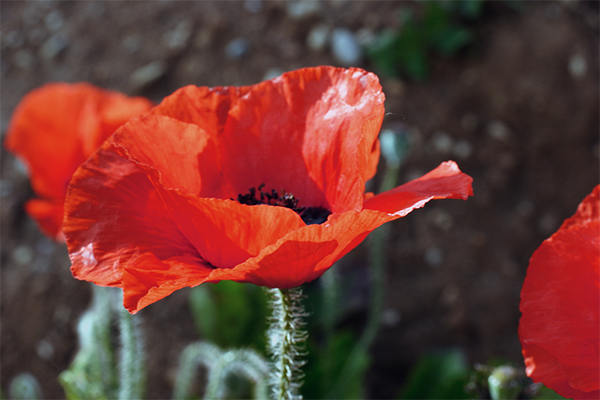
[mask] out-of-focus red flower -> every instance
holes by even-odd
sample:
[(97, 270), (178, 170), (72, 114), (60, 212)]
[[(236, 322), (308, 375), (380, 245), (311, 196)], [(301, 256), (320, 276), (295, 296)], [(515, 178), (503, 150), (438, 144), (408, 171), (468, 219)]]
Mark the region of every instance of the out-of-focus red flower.
[(522, 313), (519, 332), (527, 373), (535, 382), (541, 382), (563, 396), (580, 399), (600, 399), (600, 282), (599, 277), (600, 255), (600, 185), (581, 202), (574, 216), (564, 221), (559, 230), (543, 243), (532, 256), (521, 294), (520, 309)]
[(363, 70), (316, 67), (291, 72), (269, 81), (246, 87), (184, 87), (168, 97), (148, 115), (131, 120), (117, 131), (73, 176), (66, 202), (65, 232), (74, 276), (101, 285), (123, 287), (125, 308), (135, 312), (183, 287), (224, 280), (247, 282), (269, 287), (290, 288), (315, 279), (381, 224), (401, 217), (434, 198), (466, 198), (472, 193), (470, 177), (460, 172), (455, 163), (447, 162), (423, 177), (377, 196), (364, 193), (365, 182), (375, 175), (379, 154), (378, 134), (384, 114), (384, 96), (376, 76)]
[(150, 101), (141, 97), (131, 98), (117, 92), (107, 91), (85, 83), (72, 84), (62, 83), (52, 83), (32, 91), (25, 96), (15, 110), (9, 125), (5, 147), (23, 161), (28, 170), (33, 190), (39, 198), (30, 200), (25, 205), (26, 212), (34, 219), (45, 234), (57, 240), (63, 240), (62, 225), (64, 210), (64, 201), (68, 184), (77, 167), (87, 159), (115, 130), (129, 119), (149, 110), (152, 105)]

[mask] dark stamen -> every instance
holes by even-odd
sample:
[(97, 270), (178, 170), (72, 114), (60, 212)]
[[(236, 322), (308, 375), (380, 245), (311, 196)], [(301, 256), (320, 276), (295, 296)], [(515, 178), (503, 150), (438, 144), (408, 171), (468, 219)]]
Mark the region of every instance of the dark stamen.
[(258, 205), (263, 204), (275, 206), (279, 206), (289, 208), (300, 215), (302, 219), (307, 225), (314, 224), (320, 224), (326, 221), (331, 212), (321, 207), (298, 207), (299, 200), (293, 194), (285, 192), (282, 188), (279, 194), (274, 188), (270, 192), (262, 190), (266, 184), (262, 183), (258, 188), (260, 195), (260, 200), (257, 196), (257, 189), (253, 187), (249, 189), (249, 193), (243, 195), (238, 193), (237, 201), (241, 204), (250, 205)]

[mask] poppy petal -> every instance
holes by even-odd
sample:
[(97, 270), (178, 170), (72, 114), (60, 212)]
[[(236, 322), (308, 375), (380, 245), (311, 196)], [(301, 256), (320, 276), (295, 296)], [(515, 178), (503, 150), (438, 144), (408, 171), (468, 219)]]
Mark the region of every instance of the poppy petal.
[(145, 253), (151, 253), (160, 260), (167, 260), (179, 256), (199, 259), (196, 249), (179, 230), (170, 213), (157, 192), (154, 184), (142, 167), (118, 155), (113, 144), (107, 143), (79, 168), (73, 177), (65, 205), (64, 233), (66, 238), (72, 264), (71, 271), (76, 278), (88, 280), (103, 286), (120, 286), (123, 268)]
[(148, 167), (158, 174), (160, 182), (167, 188), (177, 188), (187, 193), (204, 197), (222, 197), (223, 178), (219, 167), (218, 156), (214, 143), (205, 131), (196, 125), (182, 122), (168, 117), (151, 115), (131, 120), (119, 129), (111, 139), (116, 148), (117, 152), (125, 158)]
[(183, 122), (197, 125), (204, 130), (216, 140), (221, 135), (230, 109), (236, 105), (239, 98), (243, 96), (250, 90), (250, 86), (240, 87), (218, 87), (212, 88), (189, 85), (178, 90), (164, 99), (164, 100), (150, 112), (153, 114), (167, 116)]
[(249, 183), (257, 186), (265, 182), (267, 190), (286, 190), (300, 200), (299, 206), (323, 207), (335, 213), (352, 209), (359, 211), (362, 207), (365, 178), (373, 174), (374, 159), (379, 150), (375, 144), (384, 113), (383, 105), (384, 96), (376, 76), (365, 71), (354, 69), (347, 70), (330, 67), (316, 67), (287, 73), (278, 78), (254, 86), (230, 111), (220, 143), (224, 174), (231, 178), (231, 184), (238, 194), (247, 191)]
[(423, 176), (373, 197), (365, 201), (364, 208), (382, 211), (391, 214), (399, 216), (404, 216), (414, 209), (419, 208), (432, 199), (440, 199), (444, 198), (457, 199), (466, 199), (473, 195), (472, 186), (472, 178), (461, 172), (455, 162), (448, 161), (441, 164), (435, 169)]
[(204, 282), (211, 269), (194, 257), (172, 257), (162, 260), (158, 259), (154, 254), (147, 252), (131, 260), (123, 270), (122, 283), (124, 298), (123, 304), (126, 309), (134, 313), (182, 288), (196, 286)]
[[(12, 152), (16, 153), (24, 161), (28, 168), (33, 189), (41, 197), (62, 198), (65, 194), (66, 188), (72, 175), (77, 168), (114, 130), (114, 126), (122, 124), (132, 117), (150, 108), (151, 104), (148, 100), (140, 98), (129, 98), (122, 94), (115, 92), (105, 91), (85, 83), (74, 84), (57, 83), (46, 85), (27, 94), (15, 110), (9, 126), (5, 146)], [(121, 120), (116, 119), (113, 112), (108, 119), (103, 113), (103, 109), (112, 109), (113, 105), (119, 107)]]
[(316, 279), (328, 268), (364, 240), (369, 233), (386, 222), (399, 218), (422, 206), (432, 199), (453, 198), (471, 193), (471, 178), (460, 172), (454, 163), (444, 163), (439, 167), (424, 176), (400, 187), (406, 187), (405, 192), (397, 191), (394, 196), (400, 197), (401, 201), (381, 203), (387, 205), (393, 204), (404, 208), (377, 210), (366, 209), (360, 212), (351, 211), (343, 213), (330, 215), (326, 223), (307, 226), (291, 232), (282, 238), (275, 244), (267, 247), (256, 257), (252, 258), (230, 270), (214, 269), (207, 281), (227, 279), (249, 282), (270, 287), (291, 288)]
[[(519, 327), (519, 333), (527, 366), (528, 375), (537, 382), (542, 382), (562, 395), (577, 398), (597, 398), (600, 388), (600, 305), (598, 301), (600, 297), (600, 221), (598, 217), (598, 195), (599, 187), (583, 202), (575, 216), (566, 220), (560, 229), (540, 246), (531, 258), (521, 295), (520, 307), (522, 314)], [(569, 387), (568, 391), (564, 390), (565, 384)]]
[(271, 246), (267, 246), (257, 257), (252, 258), (230, 270), (213, 270), (207, 281), (212, 282), (225, 279), (252, 283), (262, 286), (284, 288), (291, 288), (316, 279), (329, 267), (366, 237), (370, 231), (393, 218), (383, 213), (367, 210), (360, 213), (353, 211), (332, 215), (325, 223), (310, 225), (290, 233)]
[(215, 267), (227, 269), (232, 268), (250, 258), (258, 255), (263, 248), (274, 243), (287, 234), (306, 225), (297, 213), (288, 208), (265, 205), (256, 205), (252, 206), (244, 205), (232, 200), (228, 200), (193, 197), (176, 191), (162, 191), (164, 200), (171, 210), (173, 217), (179, 228), (196, 248), (201, 257)]
[[(91, 155), (105, 139), (130, 118), (149, 110), (152, 105), (150, 101), (141, 97), (131, 98), (117, 92), (107, 91), (85, 83), (72, 84), (60, 83), (52, 83), (32, 91), (25, 96), (14, 112), (9, 125), (5, 146), (27, 165), (33, 191), (43, 199), (34, 201), (25, 207), (27, 212), (38, 224), (44, 233), (60, 241), (62, 237), (61, 229), (63, 216), (62, 208), (68, 184), (77, 167)], [(51, 215), (53, 209), (55, 214)]]
[(64, 210), (64, 201), (55, 201), (40, 199), (31, 199), (25, 205), (25, 210), (30, 217), (35, 220), (42, 232), (46, 235), (58, 241), (64, 241), (64, 237), (61, 229), (63, 220)]

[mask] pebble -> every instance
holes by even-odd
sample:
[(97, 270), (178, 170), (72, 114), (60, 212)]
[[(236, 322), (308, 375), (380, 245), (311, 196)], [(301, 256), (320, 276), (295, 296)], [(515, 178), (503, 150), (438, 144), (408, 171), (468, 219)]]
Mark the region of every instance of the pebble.
[(190, 20), (180, 21), (176, 28), (164, 34), (163, 40), (166, 44), (168, 48), (173, 49), (183, 49), (187, 45), (188, 41), (192, 34), (193, 30), (193, 25)]
[(166, 73), (167, 69), (166, 64), (161, 60), (157, 60), (137, 69), (130, 75), (129, 82), (133, 88), (138, 90), (156, 81)]
[(135, 33), (130, 35), (129, 35), (123, 39), (122, 44), (122, 45), (130, 54), (134, 54), (140, 51), (143, 47), (143, 39), (141, 35)]
[(442, 264), (443, 260), (443, 255), (442, 250), (436, 247), (431, 247), (427, 249), (426, 250), (424, 254), (424, 258), (427, 265), (431, 267), (437, 267)]
[(263, 1), (261, 0), (245, 0), (244, 3), (244, 9), (249, 12), (255, 14), (260, 13), (263, 9)]
[(317, 14), (321, 11), (322, 7), (322, 3), (319, 1), (288, 1), (286, 4), (286, 11), (288, 16), (293, 19), (297, 20), (301, 20)]
[(17, 30), (11, 30), (2, 36), (3, 46), (7, 48), (14, 49), (20, 49), (25, 43), (25, 38), (24, 34)]
[(18, 50), (13, 56), (12, 60), (14, 65), (23, 70), (30, 70), (34, 66), (35, 62), (35, 58), (33, 54), (28, 50)]
[(331, 49), (334, 57), (339, 64), (346, 67), (359, 64), (362, 59), (362, 51), (353, 33), (345, 28), (335, 28), (331, 35)]
[(64, 22), (64, 18), (61, 12), (57, 10), (54, 10), (48, 13), (44, 19), (44, 23), (46, 27), (49, 31), (54, 32), (58, 30), (63, 26)]
[(45, 41), (39, 51), (40, 56), (45, 59), (50, 60), (54, 59), (55, 57), (69, 46), (69, 39), (64, 33), (58, 32)]
[(225, 49), (225, 53), (228, 58), (233, 59), (239, 59), (243, 57), (249, 53), (250, 49), (250, 44), (247, 39), (239, 37), (241, 38), (236, 38), (231, 41), (226, 45)]
[(382, 318), (382, 324), (388, 327), (393, 327), (397, 326), (400, 322), (402, 318), (402, 316), (400, 312), (396, 309), (392, 308), (388, 308), (383, 311)]
[(455, 143), (452, 150), (452, 154), (456, 156), (458, 158), (462, 160), (469, 158), (472, 153), (473, 149), (473, 147), (469, 141), (465, 140), (459, 140), (459, 141)]
[(325, 24), (319, 24), (311, 29), (307, 36), (306, 44), (309, 49), (316, 52), (320, 52), (323, 51), (327, 44), (329, 38), (330, 32), (330, 28)]
[(34, 255), (32, 250), (29, 246), (25, 245), (20, 245), (13, 251), (12, 256), (15, 262), (20, 265), (23, 266), (29, 265), (32, 261)]
[(51, 359), (54, 355), (54, 348), (48, 340), (44, 339), (37, 344), (36, 348), (36, 352), (40, 358), (47, 361)]
[(511, 138), (511, 131), (509, 127), (501, 121), (495, 120), (489, 123), (486, 127), (486, 131), (489, 135), (495, 139), (505, 143), (509, 143)]
[(453, 139), (449, 134), (444, 131), (438, 131), (434, 133), (434, 134), (430, 142), (436, 152), (445, 155), (450, 154), (454, 146)]
[(571, 76), (576, 79), (581, 79), (586, 76), (587, 70), (587, 62), (584, 56), (580, 54), (576, 54), (571, 57), (569, 61), (568, 69)]

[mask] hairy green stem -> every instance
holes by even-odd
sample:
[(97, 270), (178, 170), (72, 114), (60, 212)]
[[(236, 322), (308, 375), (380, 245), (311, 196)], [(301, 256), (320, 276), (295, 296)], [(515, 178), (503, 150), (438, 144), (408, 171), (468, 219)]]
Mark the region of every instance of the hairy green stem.
[(145, 380), (145, 363), (143, 340), (141, 331), (139, 317), (131, 315), (125, 308), (121, 308), (119, 312), (119, 322), (121, 346), (121, 356), (119, 362), (120, 383), (118, 396), (119, 400), (142, 399), (144, 394)]
[(269, 303), (272, 309), (272, 314), (270, 318), (270, 327), (268, 331), (268, 345), (273, 358), (273, 367), (271, 373), (272, 392), (275, 399), (279, 400), (288, 399), (302, 399), (299, 393), (302, 377), (301, 367), (306, 363), (300, 358), (304, 355), (303, 348), (308, 335), (304, 329), (306, 313), (301, 302), (302, 297), (302, 291), (300, 287), (289, 289), (268, 289), (271, 298)]

